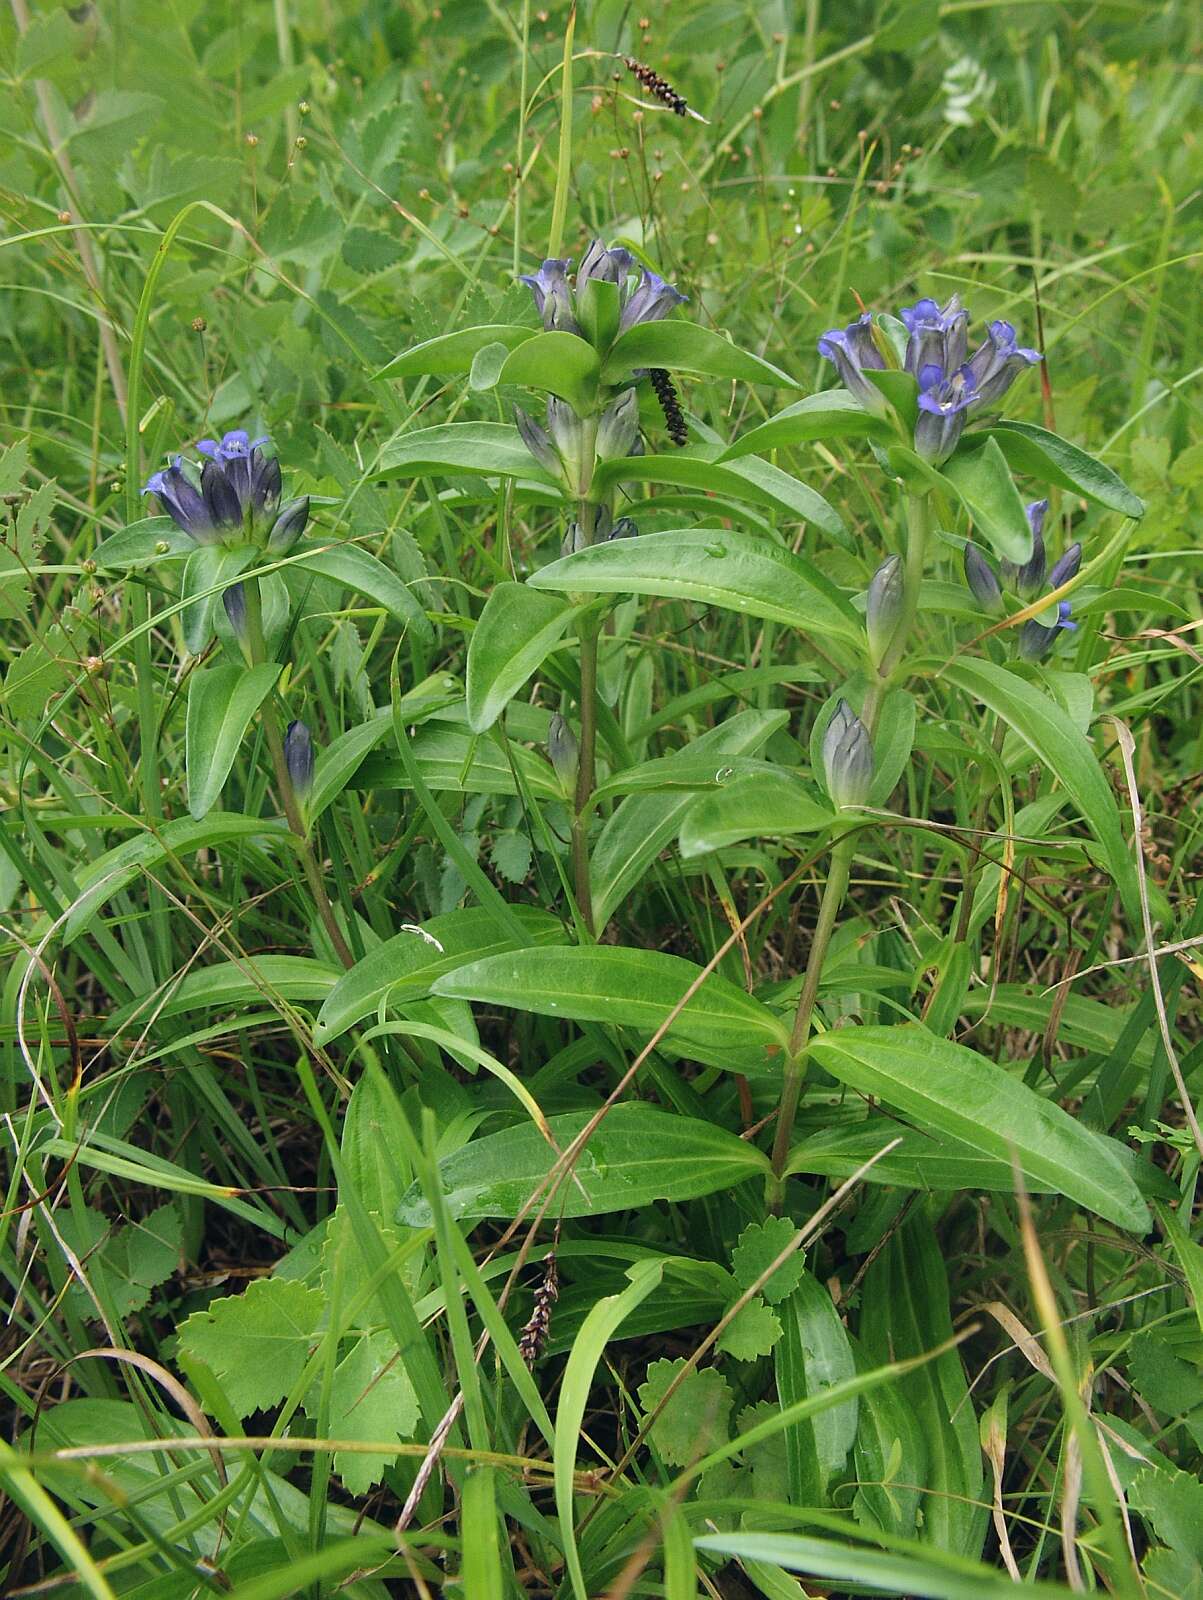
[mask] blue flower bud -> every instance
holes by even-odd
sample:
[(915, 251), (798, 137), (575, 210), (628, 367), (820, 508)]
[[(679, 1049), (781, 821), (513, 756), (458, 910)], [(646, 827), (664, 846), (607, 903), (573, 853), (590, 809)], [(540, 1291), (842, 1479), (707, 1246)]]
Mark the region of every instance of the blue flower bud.
[(1005, 608), (1001, 587), (992, 567), (981, 552), (972, 542), (967, 542), (964, 552), (964, 572), (966, 582), (974, 598), (988, 615), (1001, 615)]
[(222, 601), (233, 632), (239, 644), (245, 645), (247, 641), (247, 624), (245, 594), (243, 584), (239, 582), (229, 586), (222, 591)]
[(514, 406), (515, 423), (523, 442), (540, 467), (552, 475), (558, 477), (560, 464), (546, 431), (519, 406)]
[(866, 623), (870, 656), (875, 666), (880, 665), (896, 629), (902, 607), (903, 595), (903, 564), (899, 555), (890, 555), (876, 570), (867, 590)]
[(1077, 575), (1081, 565), (1082, 553), (1082, 546), (1080, 542), (1076, 542), (1069, 547), (1055, 564), (1048, 576), (1049, 587), (1054, 590), (1069, 582)]
[(520, 274), (520, 281), (528, 285), (532, 292), (537, 310), (543, 321), (545, 329), (579, 333), (572, 292), (567, 279), (567, 274), (572, 264), (571, 259), (545, 259), (536, 274)]
[(286, 768), (296, 796), (303, 804), (311, 790), (314, 771), (314, 749), (309, 729), (303, 721), (295, 720), (288, 724), (284, 740), (284, 752)]
[(638, 526), (630, 516), (624, 516), (617, 521), (607, 536), (608, 540), (616, 540), (637, 537), (639, 532)]
[(845, 700), (841, 698), (825, 732), (822, 743), (822, 754), (828, 792), (834, 804), (838, 807), (862, 805), (867, 798), (874, 770), (874, 759), (871, 740), (867, 729)]
[(1057, 621), (1050, 627), (1045, 627), (1035, 619), (1029, 619), (1020, 629), (1017, 648), (1021, 658), (1030, 661), (1040, 661), (1048, 655), (1060, 631), (1076, 631), (1078, 624), (1071, 619), (1071, 603), (1062, 600), (1058, 605)]
[(1009, 585), (1024, 598), (1029, 600), (1039, 594), (1044, 585), (1047, 562), (1043, 533), (1043, 523), (1049, 504), (1048, 499), (1030, 503), (1026, 508), (1026, 515), (1031, 529), (1033, 546), (1032, 555), (1026, 563), (1020, 565), (1004, 560), (1002, 564), (1004, 575)]
[(553, 395), (548, 398), (547, 407), (548, 435), (559, 459), (562, 477), (570, 493), (582, 497), (587, 494), (596, 464), (595, 435), (591, 429), (586, 429), (584, 422), (569, 403)]
[(579, 760), (579, 746), (575, 734), (562, 716), (557, 712), (550, 719), (548, 731), (548, 752), (551, 763), (564, 793), (569, 796), (575, 790)]
[(309, 496), (302, 496), (290, 501), (280, 510), (268, 538), (268, 549), (276, 553), (287, 553), (301, 536), (307, 524), (310, 510)]

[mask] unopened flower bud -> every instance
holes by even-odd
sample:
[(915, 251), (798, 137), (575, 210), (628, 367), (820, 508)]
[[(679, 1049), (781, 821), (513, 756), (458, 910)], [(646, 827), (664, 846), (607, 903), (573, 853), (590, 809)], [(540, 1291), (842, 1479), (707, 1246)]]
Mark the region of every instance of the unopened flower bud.
[(1060, 601), (1057, 608), (1057, 621), (1050, 627), (1046, 627), (1034, 618), (1027, 621), (1019, 631), (1018, 652), (1023, 659), (1034, 662), (1042, 660), (1048, 655), (1060, 631), (1076, 631), (1078, 624), (1071, 620), (1071, 606), (1069, 601)]
[(515, 423), (523, 442), (540, 467), (554, 476), (559, 475), (559, 461), (546, 431), (520, 407), (515, 406), (514, 411)]
[(303, 721), (295, 720), (289, 723), (284, 740), (284, 754), (288, 774), (297, 798), (303, 803), (306, 799), (312, 786), (314, 770), (314, 749), (309, 729)]
[(617, 398), (603, 413), (599, 421), (596, 448), (597, 459), (604, 461), (625, 458), (630, 455), (639, 433), (639, 416), (637, 391), (632, 387)]
[(875, 666), (880, 664), (895, 632), (901, 611), (903, 596), (903, 565), (900, 556), (892, 555), (883, 562), (875, 572), (868, 588), (866, 610), (866, 624), (871, 658)]
[(964, 571), (966, 582), (974, 598), (988, 615), (1000, 615), (1005, 608), (1001, 588), (995, 572), (984, 556), (972, 542), (967, 542), (964, 552)]
[(1075, 578), (1081, 566), (1082, 547), (1079, 541), (1069, 547), (1055, 564), (1048, 576), (1049, 587), (1055, 590)]
[(827, 727), (822, 744), (822, 753), (828, 792), (836, 807), (862, 805), (867, 798), (874, 770), (872, 743), (867, 729), (845, 700), (841, 699)]
[(579, 522), (574, 519), (570, 524), (563, 538), (561, 546), (561, 556), (567, 556), (573, 554), (586, 547), (588, 542)]
[(634, 520), (628, 516), (624, 516), (615, 523), (608, 535), (609, 541), (637, 537), (639, 532), (638, 527)]
[(242, 583), (236, 583), (223, 590), (222, 597), (224, 607), (235, 636), (240, 644), (245, 644), (247, 637), (247, 627), (245, 593)]
[(1032, 534), (1033, 546), (1032, 557), (1021, 566), (1006, 560), (1002, 563), (1004, 575), (1011, 586), (1025, 599), (1033, 599), (1044, 586), (1047, 564), (1042, 529), (1049, 502), (1045, 499), (1028, 505), (1025, 510)]
[(304, 531), (309, 517), (310, 503), (308, 496), (302, 496), (287, 503), (281, 510), (273, 526), (268, 539), (268, 548), (275, 553), (287, 553)]
[(594, 443), (582, 420), (570, 404), (555, 396), (550, 396), (547, 403), (547, 431), (560, 462), (561, 472), (567, 487), (571, 493), (580, 496), (587, 495), (596, 462)]
[(575, 788), (579, 758), (579, 748), (577, 739), (570, 726), (560, 714), (556, 713), (551, 717), (548, 732), (548, 754), (557, 777), (565, 794), (571, 794)]

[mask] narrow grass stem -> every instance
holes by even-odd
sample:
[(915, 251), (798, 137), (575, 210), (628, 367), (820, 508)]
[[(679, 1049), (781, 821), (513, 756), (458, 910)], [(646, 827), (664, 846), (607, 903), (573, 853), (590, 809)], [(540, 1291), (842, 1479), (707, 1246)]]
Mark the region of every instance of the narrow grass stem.
[(595, 785), (597, 721), (597, 680), (599, 640), (596, 628), (592, 627), (580, 634), (580, 731), (579, 754), (572, 833), (572, 854), (576, 895), (579, 912), (590, 932), (594, 932), (588, 837), (590, 803)]
[[(297, 837), (299, 844), (298, 854), (317, 913), (340, 962), (349, 970), (356, 962), (338, 924), (310, 840), (304, 817), (289, 773), (276, 709), (269, 698), (262, 707), (261, 718), (281, 802), (290, 831)], [(258, 579), (243, 579), (248, 644), (253, 665), (268, 660), (262, 624), (262, 606)]]

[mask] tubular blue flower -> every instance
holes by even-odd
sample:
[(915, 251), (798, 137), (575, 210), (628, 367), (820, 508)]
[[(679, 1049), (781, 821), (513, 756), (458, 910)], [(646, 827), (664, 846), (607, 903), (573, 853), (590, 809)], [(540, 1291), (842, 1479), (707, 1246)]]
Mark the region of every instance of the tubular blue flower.
[(639, 324), (661, 320), (669, 314), (677, 305), (685, 302), (688, 298), (650, 269), (645, 268), (639, 284), (623, 305), (620, 316), (619, 329), (620, 334)]
[(1026, 599), (1033, 599), (1044, 586), (1047, 562), (1043, 533), (1043, 523), (1050, 502), (1046, 499), (1028, 504), (1025, 509), (1028, 522), (1031, 529), (1033, 546), (1031, 557), (1022, 566), (1003, 559), (1002, 566), (1003, 574), (1009, 586)]
[(284, 740), (284, 754), (288, 775), (298, 799), (304, 803), (312, 786), (314, 770), (314, 749), (309, 729), (303, 721), (295, 720), (288, 724)]
[(830, 329), (822, 335), (817, 346), (819, 354), (833, 363), (842, 384), (856, 398), (863, 408), (882, 418), (887, 414), (888, 406), (884, 396), (864, 375), (867, 370), (885, 370), (886, 363), (874, 340), (871, 313), (866, 312), (844, 329)]
[(822, 743), (822, 754), (828, 792), (836, 807), (862, 805), (867, 798), (874, 770), (873, 750), (868, 730), (846, 701), (841, 698), (825, 732)]
[(549, 258), (543, 262), (536, 274), (520, 274), (520, 280), (529, 286), (535, 301), (537, 311), (542, 318), (545, 329), (579, 333), (580, 329), (576, 320), (573, 296), (566, 276), (572, 265), (572, 258)]
[(891, 555), (878, 567), (868, 587), (866, 606), (866, 626), (870, 652), (874, 665), (880, 665), (896, 629), (903, 602), (903, 564), (899, 555)]
[(1042, 354), (1036, 350), (1018, 346), (1015, 327), (1002, 319), (988, 324), (987, 338), (969, 360), (976, 394), (975, 411), (991, 410), (1023, 370), (1042, 361)]
[(962, 366), (948, 378), (942, 368), (933, 364), (926, 367), (919, 373), (918, 415), (915, 427), (914, 442), (917, 453), (934, 464), (940, 464), (952, 454), (963, 430), (967, 415), (976, 398), (972, 375), (968, 366)]
[(153, 494), (159, 499), (161, 506), (180, 528), (199, 544), (214, 544), (221, 542), (222, 532), (214, 523), (209, 502), (193, 479), (195, 468), (189, 473), (190, 463), (185, 463), (181, 455), (175, 455), (168, 467), (153, 474), (141, 491), (142, 495)]
[(993, 569), (982, 553), (972, 542), (967, 542), (964, 552), (964, 570), (966, 582), (972, 594), (984, 611), (991, 615), (1001, 615), (1005, 608), (1001, 587)]
[(918, 379), (925, 368), (935, 365), (946, 373), (955, 372), (964, 364), (967, 352), (967, 336), (968, 314), (955, 293), (942, 309), (932, 298), (921, 299), (914, 306), (901, 308), (899, 314), (909, 334), (905, 358), (905, 369)]
[(622, 247), (605, 248), (600, 240), (595, 239), (590, 244), (581, 260), (577, 273), (576, 286), (578, 294), (590, 280), (606, 281), (622, 287), (635, 266), (635, 260), (630, 251)]
[(1069, 547), (1055, 564), (1048, 576), (1049, 588), (1055, 590), (1076, 577), (1081, 565), (1082, 547), (1081, 542), (1076, 542)]
[(1042, 660), (1049, 654), (1060, 631), (1076, 631), (1078, 624), (1071, 619), (1071, 604), (1067, 601), (1060, 601), (1057, 608), (1057, 619), (1051, 627), (1045, 627), (1035, 619), (1030, 619), (1021, 627), (1018, 642), (1018, 652), (1023, 659), (1034, 662)]
[(228, 431), (219, 442), (205, 438), (196, 447), (205, 459), (197, 472), (197, 465), (176, 454), (169, 467), (153, 474), (141, 492), (155, 494), (166, 511), (181, 528), (200, 543), (219, 543), (235, 533), (256, 532), (274, 519), (281, 489), (281, 470), (277, 458), (264, 455), (261, 446), (271, 443), (267, 435), (252, 440), (245, 429)]

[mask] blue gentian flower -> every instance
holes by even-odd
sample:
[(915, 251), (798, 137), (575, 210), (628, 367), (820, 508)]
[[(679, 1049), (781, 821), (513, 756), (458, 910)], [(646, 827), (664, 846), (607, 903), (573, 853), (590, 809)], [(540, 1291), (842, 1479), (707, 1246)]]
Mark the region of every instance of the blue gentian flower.
[(964, 552), (964, 570), (966, 582), (975, 599), (986, 613), (992, 615), (1001, 615), (1005, 608), (1004, 600), (999, 580), (990, 564), (977, 546), (970, 541), (966, 544)]
[(977, 398), (971, 369), (964, 364), (947, 377), (944, 369), (934, 363), (922, 368), (918, 376), (919, 385), (918, 408), (914, 437), (915, 451), (933, 464), (940, 464), (951, 455), (962, 433), (968, 413)]
[(1030, 600), (1038, 594), (1044, 586), (1047, 566), (1046, 553), (1043, 537), (1043, 526), (1049, 503), (1047, 498), (1027, 505), (1025, 509), (1032, 536), (1033, 550), (1028, 562), (1019, 565), (1004, 559), (1002, 563), (1003, 574), (1010, 587), (1024, 598)]
[(901, 308), (900, 317), (908, 331), (905, 369), (918, 379), (925, 368), (936, 365), (945, 373), (952, 373), (964, 364), (967, 353), (967, 327), (969, 318), (958, 297), (954, 294), (942, 309), (932, 298), (921, 299), (914, 306)]
[(1042, 355), (1036, 350), (1018, 346), (1015, 328), (1009, 322), (999, 320), (989, 323), (986, 340), (970, 359), (969, 365), (973, 375), (978, 410), (992, 410), (1020, 373), (1041, 361)]
[(250, 535), (259, 538), (269, 528), (268, 545), (277, 551), (289, 548), (304, 530), (309, 514), (309, 497), (296, 498), (280, 510), (281, 470), (277, 457), (263, 454), (262, 446), (271, 444), (267, 435), (252, 439), (246, 429), (228, 431), (220, 441), (201, 439), (196, 448), (206, 458), (201, 465), (176, 454), (168, 467), (151, 475), (141, 493), (155, 495), (176, 524), (200, 544), (216, 544)]
[(313, 744), (309, 729), (303, 721), (295, 720), (288, 724), (283, 742), (286, 767), (294, 790), (299, 800), (304, 802), (312, 788), (315, 760)]
[(1020, 630), (1018, 649), (1022, 658), (1031, 661), (1040, 661), (1048, 655), (1060, 631), (1076, 631), (1078, 624), (1071, 619), (1071, 605), (1069, 601), (1060, 601), (1057, 608), (1057, 619), (1051, 627), (1045, 627), (1034, 618), (1028, 620)]
[(520, 281), (529, 286), (546, 330), (551, 331), (559, 330), (580, 334), (580, 329), (575, 317), (575, 304), (567, 276), (572, 264), (571, 258), (558, 259), (552, 258), (544, 261), (536, 274), (520, 274)]
[(1082, 547), (1080, 542), (1074, 542), (1064, 553), (1051, 570), (1048, 576), (1049, 589), (1055, 590), (1076, 577), (1081, 565)]
[(886, 363), (874, 339), (871, 313), (866, 312), (844, 329), (830, 329), (818, 341), (818, 353), (834, 364), (841, 382), (866, 410), (883, 417), (887, 414), (888, 405), (881, 391), (864, 376), (865, 371), (884, 370)]
[(567, 278), (573, 264), (570, 258), (550, 258), (544, 261), (536, 273), (520, 275), (520, 281), (529, 285), (545, 329), (566, 331), (583, 336), (576, 298), (591, 280), (613, 282), (619, 290), (620, 309), (619, 334), (640, 323), (660, 320), (687, 298), (657, 274), (645, 268), (636, 287), (630, 290), (629, 279), (636, 264), (631, 252), (622, 247), (606, 248), (598, 239), (588, 247), (576, 273), (575, 293)]

